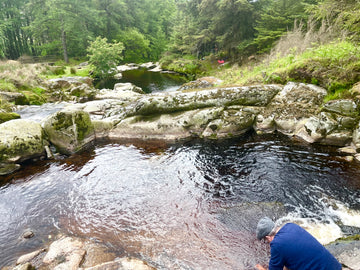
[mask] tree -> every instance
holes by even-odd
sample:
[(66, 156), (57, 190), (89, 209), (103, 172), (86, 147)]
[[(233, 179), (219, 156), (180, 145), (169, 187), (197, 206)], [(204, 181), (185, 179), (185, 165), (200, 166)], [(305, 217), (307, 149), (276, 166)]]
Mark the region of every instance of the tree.
[(354, 40), (358, 42), (360, 41), (360, 1), (356, 0), (325, 0), (319, 5), (314, 5), (310, 11), (314, 15), (316, 19), (326, 24), (336, 28), (339, 32), (346, 31), (349, 36)]
[(260, 0), (255, 4), (259, 9), (258, 17), (257, 17), (255, 29), (257, 33), (254, 41), (258, 48), (259, 52), (267, 52), (280, 37), (288, 31), (292, 29), (296, 20), (301, 21), (307, 21), (308, 14), (306, 12), (306, 6), (318, 2), (315, 0)]
[(90, 43), (89, 47), (87, 49), (89, 59), (89, 63), (94, 66), (93, 76), (100, 78), (104, 78), (113, 75), (114, 69), (118, 63), (122, 58), (122, 52), (124, 48), (123, 44), (121, 42), (115, 43), (108, 43), (106, 38), (97, 37), (94, 41)]
[(31, 31), (35, 40), (37, 47), (41, 50), (41, 54), (45, 55), (50, 54), (59, 54), (61, 51), (65, 62), (68, 62), (69, 55), (76, 55), (85, 51), (88, 39), (91, 34), (89, 27), (95, 19), (93, 15), (93, 11), (89, 9), (86, 0), (30, 0), (28, 7), (28, 11), (31, 15), (32, 19), (30, 26)]
[(124, 45), (125, 49), (123, 52), (124, 57), (123, 58), (125, 62), (133, 62), (138, 63), (146, 61), (148, 58), (148, 56), (150, 41), (146, 39), (147, 38), (136, 29), (134, 27), (123, 32), (118, 40), (120, 40)]
[(22, 12), (22, 8), (26, 2), (26, 0), (2, 0), (0, 4), (0, 56), (12, 59), (16, 59), (23, 54), (30, 53), (30, 49), (28, 41), (29, 40), (28, 33), (22, 27), (26, 27), (28, 23), (28, 19), (27, 15)]

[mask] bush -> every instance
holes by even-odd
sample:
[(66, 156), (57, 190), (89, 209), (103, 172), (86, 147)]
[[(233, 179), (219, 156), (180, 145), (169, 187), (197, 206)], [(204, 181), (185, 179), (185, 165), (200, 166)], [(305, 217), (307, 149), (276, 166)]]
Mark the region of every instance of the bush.
[(91, 43), (87, 49), (89, 59), (89, 63), (94, 67), (93, 74), (94, 77), (103, 78), (112, 76), (114, 73), (114, 69), (118, 63), (122, 58), (121, 54), (124, 49), (124, 45), (120, 42), (116, 43), (108, 43), (106, 38), (97, 37), (96, 40)]

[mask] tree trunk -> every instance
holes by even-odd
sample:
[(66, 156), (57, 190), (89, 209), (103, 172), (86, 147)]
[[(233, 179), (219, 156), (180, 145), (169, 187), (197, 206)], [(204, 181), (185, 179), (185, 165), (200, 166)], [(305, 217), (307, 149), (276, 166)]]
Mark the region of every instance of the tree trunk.
[(61, 37), (62, 41), (63, 52), (64, 60), (66, 63), (69, 63), (67, 48), (66, 39), (66, 31), (63, 29), (62, 28), (62, 33)]

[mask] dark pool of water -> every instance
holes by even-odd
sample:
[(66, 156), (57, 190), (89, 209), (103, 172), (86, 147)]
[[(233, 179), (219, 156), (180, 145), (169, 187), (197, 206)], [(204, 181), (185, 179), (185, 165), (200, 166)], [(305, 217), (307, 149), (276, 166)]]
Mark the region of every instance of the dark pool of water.
[(104, 88), (108, 89), (112, 89), (116, 83), (122, 83), (129, 82), (143, 89), (144, 92), (147, 93), (167, 91), (173, 91), (177, 90), (180, 86), (190, 80), (181, 74), (171, 73), (152, 72), (145, 69), (136, 69), (122, 72), (123, 77), (119, 80), (113, 79), (108, 79), (97, 82), (95, 82), (95, 87), (99, 89), (103, 89)]
[[(274, 215), (288, 215), (311, 219), (324, 224), (332, 222), (337, 218), (327, 214), (328, 202), (340, 202), (355, 211), (360, 210), (360, 166), (355, 163), (344, 163), (333, 148), (321, 148), (302, 144), (278, 136), (256, 137), (249, 136), (240, 139), (220, 142), (188, 142), (174, 145), (113, 143), (102, 144), (62, 160), (54, 161), (41, 161), (27, 165), (20, 171), (11, 176), (1, 178), (0, 189), (0, 266), (12, 263), (18, 256), (35, 250), (49, 241), (48, 236), (60, 233), (95, 239), (104, 243), (120, 256), (134, 256), (146, 260), (159, 269), (253, 269), (253, 264), (267, 261), (267, 247), (255, 239), (254, 227), (260, 215), (259, 210), (276, 203), (284, 206), (284, 214), (267, 208), (267, 213), (274, 211)], [(21, 236), (25, 229), (33, 229), (36, 237), (24, 241)], [(239, 225), (234, 224), (234, 215), (238, 215)], [(239, 209), (232, 212), (228, 209)]]

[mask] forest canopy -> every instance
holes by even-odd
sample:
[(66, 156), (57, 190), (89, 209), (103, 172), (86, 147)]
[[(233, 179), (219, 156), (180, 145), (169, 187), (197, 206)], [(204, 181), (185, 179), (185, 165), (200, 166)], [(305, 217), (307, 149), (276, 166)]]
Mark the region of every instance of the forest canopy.
[(26, 56), (56, 56), (68, 61), (70, 57), (81, 58), (86, 56), (88, 46), (99, 37), (114, 43), (121, 42), (124, 46), (120, 59), (125, 62), (134, 62), (157, 61), (165, 52), (173, 57), (188, 55), (198, 59), (211, 54), (230, 59), (262, 53), (270, 51), (276, 41), (300, 23), (306, 32), (309, 21), (318, 28), (326, 25), (338, 33), (338, 36), (344, 35), (353, 41), (359, 42), (360, 22), (360, 0), (355, 0), (0, 0), (0, 58), (15, 59)]

